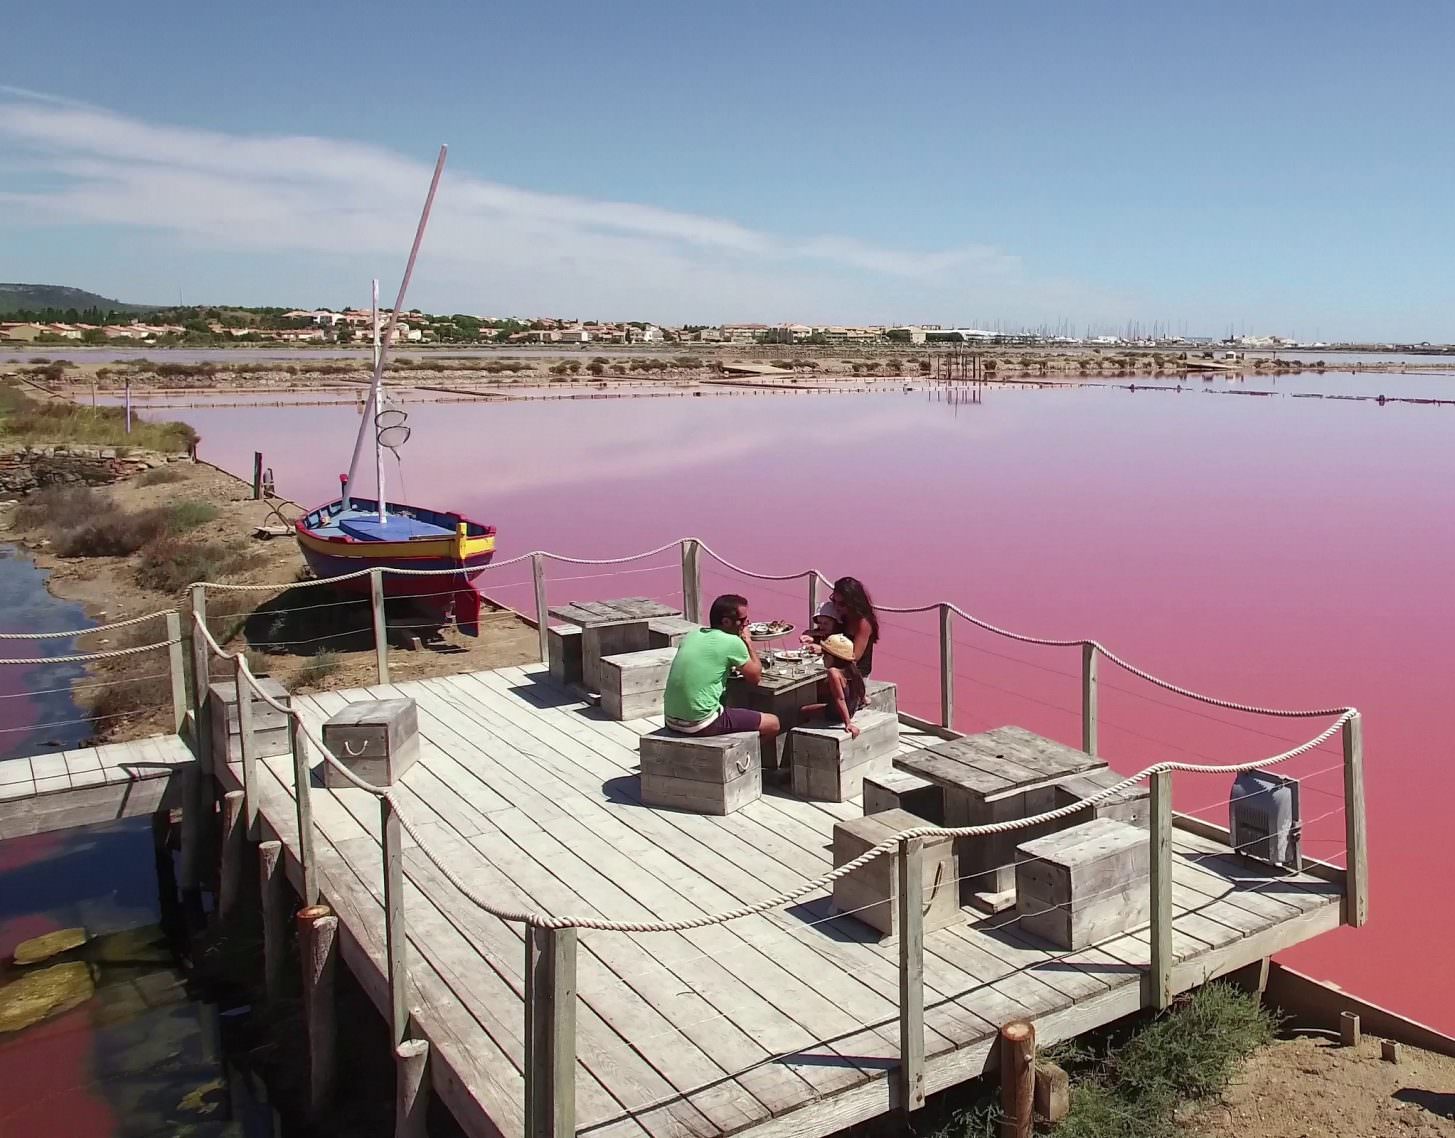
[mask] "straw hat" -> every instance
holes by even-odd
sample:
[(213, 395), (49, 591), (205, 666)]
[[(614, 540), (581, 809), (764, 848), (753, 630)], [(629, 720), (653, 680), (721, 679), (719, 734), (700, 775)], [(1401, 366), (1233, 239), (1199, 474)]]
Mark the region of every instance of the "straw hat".
[(835, 634), (825, 638), (822, 642), (822, 648), (824, 652), (842, 660), (851, 661), (854, 657), (854, 644), (848, 637), (841, 634)]

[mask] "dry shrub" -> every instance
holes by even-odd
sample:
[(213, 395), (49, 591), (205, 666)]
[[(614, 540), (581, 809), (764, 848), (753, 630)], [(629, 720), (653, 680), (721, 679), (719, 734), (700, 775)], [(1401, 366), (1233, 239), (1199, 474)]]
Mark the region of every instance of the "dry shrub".
[(80, 523), (106, 507), (107, 497), (85, 486), (53, 486), (38, 490), (25, 497), (15, 512), (15, 523), (21, 529), (33, 529), (58, 525), (62, 527)]
[(160, 467), (143, 472), (136, 480), (138, 485), (145, 486), (165, 485), (178, 483), (186, 480), (186, 476), (180, 471), (171, 467)]
[(167, 532), (167, 522), (164, 510), (151, 510), (136, 514), (117, 512), (105, 513), (57, 533), (52, 542), (55, 552), (64, 557), (113, 557), (130, 555)]
[(258, 557), (242, 547), (218, 542), (185, 540), (174, 536), (164, 536), (148, 544), (143, 550), (136, 568), (136, 581), (144, 587), (163, 593), (176, 594), (195, 582), (217, 580), (254, 565)]

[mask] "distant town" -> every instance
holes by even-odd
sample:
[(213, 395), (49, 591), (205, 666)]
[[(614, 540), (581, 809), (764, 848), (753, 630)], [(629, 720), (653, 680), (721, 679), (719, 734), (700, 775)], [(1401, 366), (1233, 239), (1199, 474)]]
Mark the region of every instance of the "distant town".
[[(1344, 344), (1274, 335), (1193, 336), (1131, 326), (1119, 334), (1068, 335), (1065, 330), (1009, 331), (932, 324), (843, 326), (794, 323), (734, 323), (670, 326), (640, 321), (601, 322), (559, 317), (511, 317), (431, 314), (414, 309), (399, 315), (395, 342), (413, 345), (707, 345), (889, 345), (976, 344), (1000, 346), (1198, 348), (1219, 345), (1261, 350), (1356, 348), (1436, 352), (1445, 346), (1428, 343)], [(0, 341), (12, 344), (142, 345), (159, 347), (276, 344), (347, 346), (368, 343), (373, 316), (368, 310), (219, 308), (198, 306), (138, 314), (69, 309), (9, 313), (14, 318), (0, 323)], [(386, 324), (393, 313), (383, 311), (379, 319)]]

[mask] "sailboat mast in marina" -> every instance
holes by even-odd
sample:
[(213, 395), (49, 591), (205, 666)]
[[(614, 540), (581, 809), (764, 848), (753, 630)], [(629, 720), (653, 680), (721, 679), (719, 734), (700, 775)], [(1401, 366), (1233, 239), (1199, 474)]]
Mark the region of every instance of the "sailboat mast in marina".
[[(369, 394), (339, 498), (313, 510), (296, 523), (296, 536), (304, 559), (318, 578), (331, 578), (377, 568), (449, 571), (427, 576), (383, 574), (386, 596), (412, 598), (445, 622), (452, 620), (466, 634), (477, 635), (481, 599), (472, 584), (489, 563), (495, 550), (495, 527), (476, 522), (454, 511), (432, 509), (386, 500), (383, 450), (397, 450), (409, 437), (405, 411), (384, 408), (383, 374), (446, 159), (447, 147), (441, 147), (397, 297), (381, 339), (377, 279), (372, 286), (373, 371)], [(354, 494), (367, 443), (372, 434), (376, 483), (373, 499)], [(363, 576), (340, 582), (340, 587), (367, 594), (370, 578)]]

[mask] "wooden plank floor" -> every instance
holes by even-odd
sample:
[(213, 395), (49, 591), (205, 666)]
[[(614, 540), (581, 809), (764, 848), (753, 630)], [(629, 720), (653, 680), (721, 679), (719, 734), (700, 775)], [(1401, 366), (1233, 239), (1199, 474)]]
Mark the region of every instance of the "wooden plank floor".
[(0, 840), (151, 813), (164, 806), (180, 803), (180, 779), (173, 777), (196, 760), (183, 740), (173, 734), (0, 761)]
[[(504, 905), (621, 919), (673, 920), (756, 901), (830, 868), (832, 823), (859, 814), (858, 804), (811, 803), (774, 793), (724, 819), (642, 807), (635, 776), (638, 736), (661, 721), (610, 722), (533, 666), (294, 698), (314, 725), (352, 700), (405, 695), (418, 701), (423, 752), (402, 782), (403, 807), (432, 849), (474, 890)], [(783, 910), (684, 933), (579, 934), (577, 1127), (590, 1135), (819, 1135), (893, 1107), (892, 1072), (897, 1062), (897, 949), (850, 916), (835, 916), (821, 892)], [(406, 840), (406, 910), (411, 946), (409, 1000), (416, 1033), (431, 1039), (435, 1087), (470, 1133), (523, 1134), (522, 930), (491, 918), (461, 895), (413, 843)], [(1042, 1043), (1067, 1037), (1136, 1010), (1150, 950), (1145, 926), (1087, 951), (1063, 953), (1020, 931), (1012, 912), (929, 933), (925, 939), (927, 1084), (933, 1092), (981, 1073), (997, 1025), (1015, 1016), (1035, 1017)], [(1178, 829), (1175, 836), (1174, 986), (1182, 990), (1339, 924), (1342, 887), (1316, 876), (1266, 878), (1212, 840)], [(324, 897), (340, 913), (343, 956), (381, 1008), (386, 1007), (378, 804), (362, 790), (324, 791), (316, 772), (312, 796)], [(296, 843), (289, 759), (265, 762), (260, 804), (266, 829), (284, 840), (296, 880)], [(937, 741), (905, 728), (905, 749)], [(223, 782), (241, 783), (235, 766)]]

